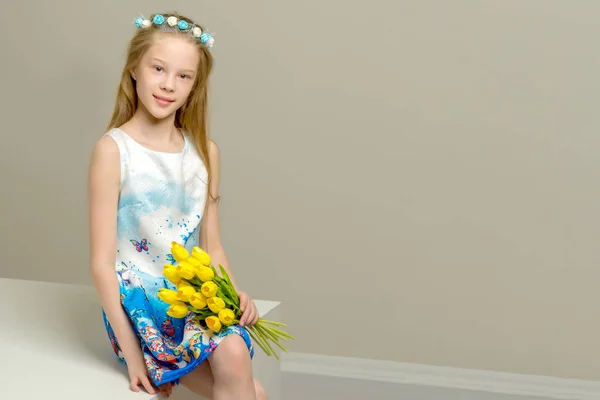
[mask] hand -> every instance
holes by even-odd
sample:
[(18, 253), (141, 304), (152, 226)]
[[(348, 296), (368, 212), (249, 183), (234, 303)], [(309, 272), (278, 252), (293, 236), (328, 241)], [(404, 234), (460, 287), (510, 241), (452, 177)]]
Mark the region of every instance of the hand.
[(237, 292), (240, 300), (240, 307), (242, 312), (242, 316), (240, 320), (240, 326), (251, 326), (255, 324), (258, 320), (259, 316), (258, 310), (254, 302), (247, 293), (243, 292)]
[(141, 350), (133, 356), (126, 360), (127, 364), (131, 390), (135, 392), (139, 392), (140, 390), (139, 386), (141, 385), (149, 394), (155, 394), (156, 392), (149, 378), (148, 373), (147, 367), (145, 362), (143, 354)]

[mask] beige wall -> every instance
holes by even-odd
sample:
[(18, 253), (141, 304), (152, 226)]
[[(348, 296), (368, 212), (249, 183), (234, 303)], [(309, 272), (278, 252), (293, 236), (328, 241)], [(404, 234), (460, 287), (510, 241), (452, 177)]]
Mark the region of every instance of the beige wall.
[[(598, 121), (600, 6), (593, 1), (288, 1), (169, 2), (173, 8), (198, 19), (216, 31), (216, 69), (213, 81), (213, 136), (222, 149), (222, 220), (224, 240), (234, 269), (242, 285), (256, 297), (284, 301), (290, 330), (299, 337), (290, 349), (297, 351), (590, 379), (598, 379), (600, 323), (597, 316), (599, 271), (600, 145)], [(86, 169), (90, 150), (108, 120), (127, 39), (132, 32), (135, 13), (157, 12), (160, 1), (90, 2), (41, 1), (3, 4), (0, 28), (2, 63), (1, 226), (2, 276), (89, 284), (87, 269)]]

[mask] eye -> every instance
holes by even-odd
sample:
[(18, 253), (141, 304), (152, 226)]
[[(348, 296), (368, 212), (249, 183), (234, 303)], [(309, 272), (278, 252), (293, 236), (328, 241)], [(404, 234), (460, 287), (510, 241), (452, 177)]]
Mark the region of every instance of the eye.
[(181, 76), (181, 78), (186, 79), (191, 79), (191, 77), (189, 75), (183, 74), (179, 76)]
[(164, 69), (160, 66), (154, 66), (155, 70), (159, 72), (163, 70)]

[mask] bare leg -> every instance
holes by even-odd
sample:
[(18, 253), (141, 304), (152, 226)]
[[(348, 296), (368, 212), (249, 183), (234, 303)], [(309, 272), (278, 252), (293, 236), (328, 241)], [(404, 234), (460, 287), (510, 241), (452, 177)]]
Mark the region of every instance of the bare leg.
[[(267, 395), (261, 383), (255, 379), (253, 379), (255, 397), (242, 397), (242, 395), (231, 395), (225, 394), (224, 397), (215, 397), (213, 394), (213, 389), (215, 382), (212, 369), (209, 363), (213, 361), (203, 363), (196, 369), (189, 374), (180, 379), (180, 383), (189, 390), (208, 400), (231, 399), (246, 399), (267, 400)], [(249, 354), (246, 346), (242, 339), (238, 338), (242, 344), (245, 355), (249, 358)], [(217, 350), (228, 341), (224, 339), (217, 349)], [(218, 359), (217, 363), (222, 360), (225, 364), (227, 368), (227, 361)], [(234, 341), (234, 347), (236, 344)], [(227, 383), (222, 384), (227, 385)]]
[(209, 362), (205, 361), (197, 368), (190, 373), (180, 379), (180, 383), (188, 389), (203, 398), (210, 400), (213, 398), (213, 386), (214, 382), (212, 373)]
[(210, 363), (213, 374), (214, 383), (213, 388), (213, 400), (256, 400), (256, 396), (253, 379), (251, 359), (246, 345), (243, 339), (237, 335), (229, 335), (223, 339), (213, 353), (208, 359)]

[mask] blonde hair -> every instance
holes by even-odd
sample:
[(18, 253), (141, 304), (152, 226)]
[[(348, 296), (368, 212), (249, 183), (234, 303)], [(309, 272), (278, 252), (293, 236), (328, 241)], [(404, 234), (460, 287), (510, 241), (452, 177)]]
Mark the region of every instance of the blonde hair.
[[(169, 34), (180, 35), (187, 38), (198, 47), (200, 58), (194, 87), (185, 103), (176, 113), (175, 126), (190, 135), (195, 146), (206, 167), (208, 174), (207, 190), (209, 195), (216, 200), (210, 192), (212, 173), (209, 160), (207, 108), (208, 90), (208, 79), (213, 67), (213, 59), (208, 48), (197, 39), (191, 38), (187, 32), (165, 32), (153, 24), (150, 27), (138, 30), (129, 43), (126, 62), (122, 72), (117, 92), (114, 109), (107, 130), (119, 127), (131, 119), (138, 108), (135, 82), (130, 73), (136, 68), (145, 54), (154, 42), (157, 34)], [(203, 27), (188, 18), (175, 12), (160, 14), (167, 18), (174, 15), (179, 20), (185, 20), (188, 24), (198, 26), (204, 31)], [(150, 17), (151, 22), (156, 14)]]

